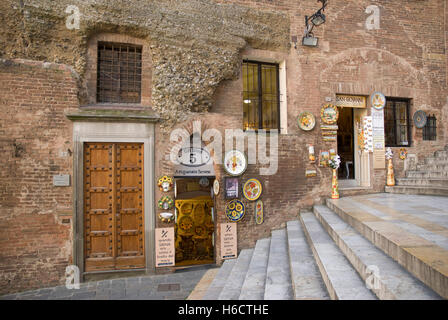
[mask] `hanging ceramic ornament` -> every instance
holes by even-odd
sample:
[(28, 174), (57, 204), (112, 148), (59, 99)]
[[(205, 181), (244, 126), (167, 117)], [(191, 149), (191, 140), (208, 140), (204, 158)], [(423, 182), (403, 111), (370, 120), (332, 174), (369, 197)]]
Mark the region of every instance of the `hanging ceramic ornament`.
[(400, 148), (399, 158), (402, 160), (405, 160), (407, 156), (407, 150), (404, 148)]
[(245, 212), (245, 207), (242, 201), (238, 200), (239, 199), (234, 199), (229, 202), (226, 207), (226, 216), (229, 220), (233, 222), (237, 222), (241, 220), (244, 216)]
[(414, 113), (413, 120), (416, 128), (423, 128), (426, 124), (427, 120), (427, 116), (425, 112), (423, 110), (419, 110)]
[(219, 193), (220, 189), (220, 185), (218, 180), (216, 178), (213, 183), (213, 191), (215, 196), (217, 196)]
[(244, 196), (247, 200), (253, 201), (257, 200), (260, 196), (262, 192), (262, 186), (260, 181), (254, 178), (249, 180), (244, 184), (243, 188), (243, 192)]
[(371, 103), (373, 108), (377, 110), (381, 110), (385, 107), (386, 103), (386, 99), (384, 95), (383, 94), (379, 92), (376, 92), (371, 95)]
[(336, 123), (338, 119), (339, 113), (336, 106), (335, 106), (331, 104), (325, 104), (321, 109), (321, 119), (324, 124), (332, 125)]
[(172, 198), (168, 196), (163, 196), (158, 202), (158, 207), (161, 209), (168, 210), (173, 208), (174, 202)]
[(309, 145), (309, 149), (308, 147), (309, 153), (309, 162), (311, 163), (315, 163), (316, 158), (315, 156), (314, 147), (313, 145)]
[(302, 112), (298, 117), (297, 121), (298, 121), (299, 128), (305, 131), (309, 131), (313, 129), (316, 123), (315, 118), (313, 114), (309, 112)]
[(160, 177), (158, 181), (158, 186), (160, 190), (160, 191), (167, 192), (171, 190), (173, 186), (173, 178), (165, 175), (165, 176)]
[(264, 222), (264, 208), (262, 200), (258, 200), (255, 204), (255, 218), (256, 224), (260, 225), (261, 224)]
[(207, 177), (202, 177), (199, 181), (199, 185), (203, 187), (205, 187), (209, 186), (209, 181)]

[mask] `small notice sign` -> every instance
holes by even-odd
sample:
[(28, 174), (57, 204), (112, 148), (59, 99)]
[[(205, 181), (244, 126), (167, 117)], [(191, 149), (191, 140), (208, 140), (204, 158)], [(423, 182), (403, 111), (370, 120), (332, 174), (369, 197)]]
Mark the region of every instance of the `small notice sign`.
[(156, 267), (160, 267), (175, 266), (175, 257), (174, 234), (174, 228), (155, 228), (156, 262)]
[(237, 258), (237, 223), (222, 223), (221, 226), (221, 259), (228, 259)]
[(53, 178), (53, 186), (70, 186), (70, 175), (66, 174), (61, 174), (63, 175), (54, 175)]

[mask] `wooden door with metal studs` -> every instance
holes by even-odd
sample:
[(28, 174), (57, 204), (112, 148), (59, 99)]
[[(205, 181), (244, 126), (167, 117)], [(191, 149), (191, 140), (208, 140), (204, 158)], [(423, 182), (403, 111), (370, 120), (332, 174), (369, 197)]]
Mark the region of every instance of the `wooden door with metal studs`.
[(143, 201), (143, 143), (84, 143), (84, 210), (85, 272), (145, 268)]

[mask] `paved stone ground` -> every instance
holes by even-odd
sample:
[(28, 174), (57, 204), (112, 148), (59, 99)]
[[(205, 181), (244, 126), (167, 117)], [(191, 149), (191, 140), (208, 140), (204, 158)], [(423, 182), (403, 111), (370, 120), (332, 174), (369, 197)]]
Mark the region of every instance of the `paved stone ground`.
[(172, 274), (143, 276), (105, 280), (82, 283), (79, 289), (67, 289), (65, 285), (50, 288), (46, 288), (1, 296), (0, 300), (185, 300), (193, 290), (208, 269), (204, 267), (199, 269), (184, 269)]

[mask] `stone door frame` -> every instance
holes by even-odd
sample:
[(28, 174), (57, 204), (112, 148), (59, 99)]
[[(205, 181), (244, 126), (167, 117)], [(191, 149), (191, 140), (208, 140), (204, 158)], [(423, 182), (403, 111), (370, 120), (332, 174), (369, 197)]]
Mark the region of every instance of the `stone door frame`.
[[(85, 142), (89, 142), (144, 143), (144, 177), (143, 181), (145, 190), (144, 199), (145, 206), (144, 211), (145, 249), (145, 273), (155, 273), (155, 247), (154, 243), (155, 231), (154, 185), (154, 130), (154, 123), (149, 123), (84, 121), (80, 120), (73, 123), (73, 141), (74, 145), (73, 166), (74, 213), (73, 222), (73, 263), (79, 268), (81, 276), (85, 273), (84, 262), (84, 233), (83, 210), (84, 206), (83, 199), (83, 188), (84, 184), (83, 177), (84, 170), (83, 163), (83, 148)], [(124, 270), (116, 270), (119, 272)]]

